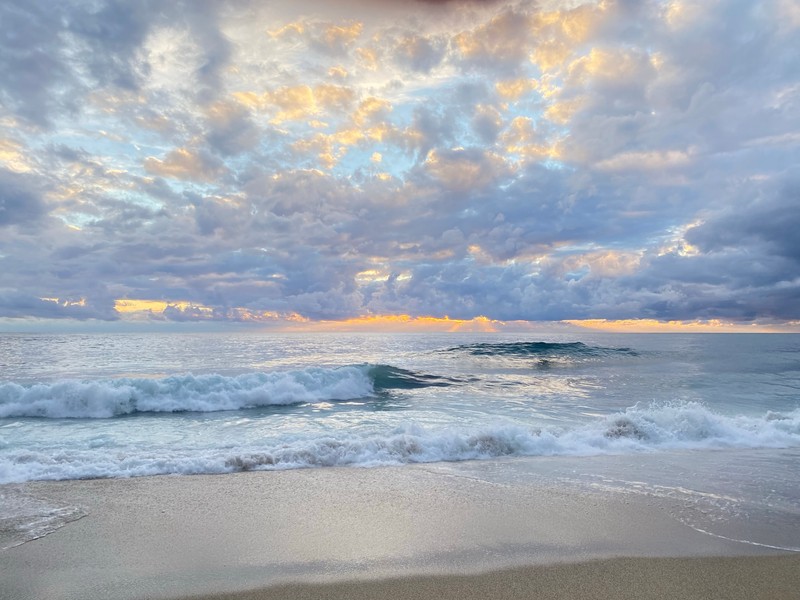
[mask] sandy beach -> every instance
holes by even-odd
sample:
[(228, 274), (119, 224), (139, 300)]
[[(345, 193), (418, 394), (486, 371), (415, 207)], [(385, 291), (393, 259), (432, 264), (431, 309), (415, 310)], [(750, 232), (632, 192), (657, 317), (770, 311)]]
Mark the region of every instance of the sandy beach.
[(796, 598), (800, 584), (800, 561), (794, 556), (776, 557), (743, 557), (678, 559), (640, 558), (612, 559), (573, 564), (562, 564), (521, 568), (464, 576), (425, 576), (319, 585), (308, 584), (278, 586), (237, 593), (196, 596), (192, 600), (271, 600), (276, 599), (309, 600), (323, 598), (333, 600), (356, 600), (378, 598), (397, 600), (429, 599), (446, 600), (496, 599), (519, 600), (534, 598), (544, 600), (607, 599), (628, 600), (791, 599)]
[(1, 551), (0, 599), (45, 599), (242, 598), (529, 598), (791, 598), (800, 587), (800, 556), (760, 546), (739, 543), (703, 534), (677, 521), (661, 499), (580, 491), (536, 475), (539, 462), (522, 459), (515, 461), (366, 469), (321, 469), (220, 475), (29, 483), (5, 488), (5, 494), (35, 498), (52, 509), (76, 508), (83, 516), (38, 539)]

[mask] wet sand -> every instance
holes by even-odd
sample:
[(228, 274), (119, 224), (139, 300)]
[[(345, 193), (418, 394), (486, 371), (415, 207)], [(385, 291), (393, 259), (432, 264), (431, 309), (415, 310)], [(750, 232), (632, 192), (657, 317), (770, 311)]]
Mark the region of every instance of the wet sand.
[(16, 488), (55, 509), (77, 508), (82, 517), (41, 538), (0, 552), (0, 599), (124, 599), (200, 597), (207, 598), (461, 598), (796, 598), (800, 583), (800, 556), (705, 535), (677, 521), (662, 500), (594, 493), (534, 477), (480, 477), (468, 465), (419, 465), (410, 467), (365, 469), (321, 469), (224, 475), (27, 483)]
[(244, 592), (195, 597), (191, 600), (317, 600), (365, 600), (379, 598), (390, 600), (531, 600), (676, 600), (792, 600), (797, 598), (800, 587), (800, 557), (793, 556), (775, 557), (673, 558), (633, 558), (601, 560), (583, 563), (528, 567), (464, 576), (424, 576), (332, 584), (302, 584), (279, 586)]

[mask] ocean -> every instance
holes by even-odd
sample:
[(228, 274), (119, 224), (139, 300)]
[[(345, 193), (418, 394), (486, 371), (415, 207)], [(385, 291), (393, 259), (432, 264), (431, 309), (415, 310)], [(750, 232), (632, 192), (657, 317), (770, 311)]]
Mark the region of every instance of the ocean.
[(676, 518), (701, 532), (746, 543), (800, 552), (800, 335), (616, 334), (280, 334), (247, 332), (194, 334), (0, 334), (0, 519), (16, 525), (7, 547), (41, 535), (81, 515), (79, 507), (47, 507), (24, 493), (25, 481), (231, 473), (240, 471), (338, 467), (357, 468), (435, 463), (486, 478), (527, 477), (594, 493), (643, 495), (667, 501)]

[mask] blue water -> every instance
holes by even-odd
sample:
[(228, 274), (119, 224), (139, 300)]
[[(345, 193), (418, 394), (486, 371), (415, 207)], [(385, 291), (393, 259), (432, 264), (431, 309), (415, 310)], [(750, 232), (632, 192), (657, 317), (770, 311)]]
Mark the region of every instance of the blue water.
[(591, 334), (538, 336), (486, 334), (237, 334), (0, 335), (0, 485), (0, 521), (35, 513), (5, 547), (34, 537), (82, 514), (79, 507), (42, 508), (13, 486), (26, 481), (209, 473), (302, 468), (397, 466), (447, 461), (482, 478), (543, 477), (544, 483), (615, 494), (634, 493), (665, 500), (681, 521), (697, 530), (750, 543), (800, 551), (800, 335), (633, 335)]
[(594, 335), (534, 337), (490, 334), (401, 335), (355, 334), (274, 335), (238, 334), (0, 335), (0, 483), (34, 480), (229, 472), (239, 470), (339, 466), (366, 466), (521, 456), (589, 456), (601, 454), (636, 454), (678, 450), (713, 451), (740, 448), (800, 448), (800, 335)]

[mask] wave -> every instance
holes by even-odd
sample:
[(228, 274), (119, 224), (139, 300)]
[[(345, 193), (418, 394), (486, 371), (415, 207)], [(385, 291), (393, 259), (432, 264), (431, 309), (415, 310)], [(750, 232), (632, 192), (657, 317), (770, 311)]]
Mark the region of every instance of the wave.
[(373, 379), (374, 385), (376, 391), (395, 389), (415, 389), (429, 387), (445, 387), (461, 383), (465, 381), (457, 378), (439, 376), (421, 373), (416, 372), (387, 365), (377, 365), (370, 368), (370, 375)]
[(368, 397), (386, 390), (452, 385), (456, 380), (418, 373), (386, 365), (352, 365), (335, 368), (312, 368), (296, 371), (242, 374), (237, 376), (209, 375), (177, 375), (159, 379), (137, 378), (122, 378), (94, 381), (66, 380), (45, 384), (22, 385), (15, 383), (0, 384), (0, 418), (20, 417), (101, 419), (146, 412), (210, 412), (324, 401), (340, 401)]
[(343, 466), (365, 467), (520, 456), (583, 456), (676, 450), (747, 448), (779, 448), (800, 446), (800, 409), (785, 413), (769, 413), (759, 416), (727, 416), (716, 413), (696, 402), (655, 406), (637, 406), (582, 426), (539, 429), (504, 423), (475, 428), (425, 428), (411, 423), (385, 432), (358, 433), (341, 430), (313, 437), (265, 439), (259, 446), (195, 449), (139, 449), (121, 452), (101, 448), (44, 452), (25, 450), (6, 452), (0, 463), (0, 484), (38, 479), (64, 479), (141, 476), (161, 474), (189, 474)]
[(464, 352), (476, 356), (525, 357), (536, 357), (542, 359), (602, 357), (617, 355), (638, 356), (639, 353), (630, 348), (624, 347), (617, 348), (588, 345), (581, 342), (565, 342), (561, 343), (536, 341), (534, 342), (481, 343), (470, 344), (449, 348), (447, 352)]

